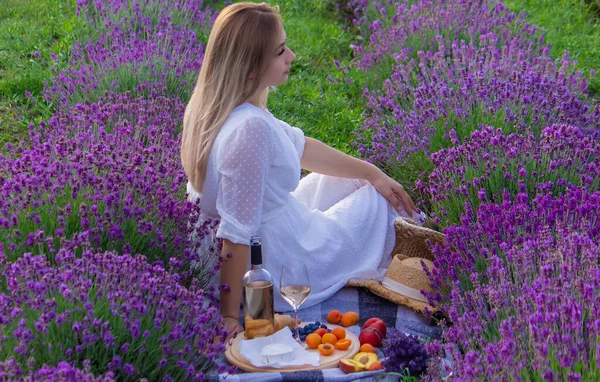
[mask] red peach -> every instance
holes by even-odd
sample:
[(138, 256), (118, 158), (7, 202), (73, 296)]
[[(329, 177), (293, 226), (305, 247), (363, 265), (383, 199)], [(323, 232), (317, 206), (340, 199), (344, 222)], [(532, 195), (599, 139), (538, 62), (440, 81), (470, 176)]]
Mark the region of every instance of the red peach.
[(362, 330), (359, 336), (359, 340), (361, 345), (367, 343), (375, 347), (380, 347), (382, 344), (383, 337), (380, 331), (376, 328), (372, 327), (369, 327), (363, 330)]
[(369, 327), (373, 327), (379, 330), (379, 331), (382, 335), (382, 339), (386, 338), (387, 332), (387, 328), (383, 320), (382, 320), (378, 318), (369, 318), (362, 327), (363, 330)]

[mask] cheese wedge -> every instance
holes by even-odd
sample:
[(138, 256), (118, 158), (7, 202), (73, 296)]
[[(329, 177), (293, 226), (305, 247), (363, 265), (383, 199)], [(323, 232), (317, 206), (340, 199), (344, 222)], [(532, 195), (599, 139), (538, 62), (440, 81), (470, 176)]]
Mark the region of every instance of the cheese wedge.
[(260, 354), (262, 358), (263, 363), (282, 362), (287, 362), (292, 360), (292, 356), (293, 348), (285, 344), (275, 343), (264, 346)]

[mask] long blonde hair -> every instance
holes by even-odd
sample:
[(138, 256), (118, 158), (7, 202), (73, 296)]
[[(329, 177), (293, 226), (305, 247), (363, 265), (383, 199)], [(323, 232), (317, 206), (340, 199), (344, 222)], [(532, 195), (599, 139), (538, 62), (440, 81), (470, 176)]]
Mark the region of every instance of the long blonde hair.
[[(204, 58), (193, 93), (184, 113), (181, 155), (181, 160), (186, 174), (195, 190), (201, 193), (206, 178), (207, 168), (210, 153), (215, 140), (222, 126), (234, 108), (244, 102), (257, 91), (278, 43), (277, 39), (282, 23), (278, 7), (272, 7), (264, 3), (241, 2), (228, 6), (221, 11), (214, 24), (209, 37)], [(268, 88), (261, 93), (260, 101), (265, 105), (268, 92)]]

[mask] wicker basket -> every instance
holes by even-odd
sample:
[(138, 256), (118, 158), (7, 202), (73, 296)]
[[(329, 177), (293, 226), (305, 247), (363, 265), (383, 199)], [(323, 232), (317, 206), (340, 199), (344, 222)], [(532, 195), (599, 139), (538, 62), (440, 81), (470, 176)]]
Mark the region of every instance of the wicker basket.
[(413, 257), (424, 258), (433, 261), (434, 257), (427, 245), (426, 241), (430, 240), (432, 244), (443, 244), (445, 239), (445, 235), (434, 230), (417, 225), (412, 219), (398, 217), (394, 224), (396, 232), (396, 244), (391, 255), (401, 254), (407, 257)]
[[(421, 258), (433, 261), (434, 257), (427, 244), (428, 239), (433, 244), (444, 244), (445, 235), (441, 233), (425, 227), (420, 226), (411, 219), (399, 217), (395, 220), (396, 240), (396, 244), (392, 253), (392, 258), (396, 257), (396, 261), (409, 258)], [(354, 279), (348, 281), (346, 285), (352, 287), (364, 287), (368, 289), (372, 292), (397, 304), (408, 306), (417, 311), (423, 312), (426, 308), (432, 311), (436, 311), (426, 303), (400, 294), (395, 293), (383, 287), (379, 281), (368, 279)]]

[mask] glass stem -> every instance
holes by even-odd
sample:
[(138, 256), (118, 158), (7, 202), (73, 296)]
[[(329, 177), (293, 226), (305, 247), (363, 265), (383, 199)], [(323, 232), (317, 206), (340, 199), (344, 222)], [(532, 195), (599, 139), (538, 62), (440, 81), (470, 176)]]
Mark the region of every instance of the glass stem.
[(299, 331), (298, 314), (298, 309), (295, 305), (294, 307), (295, 319), (296, 338), (296, 339), (299, 343), (300, 342)]

